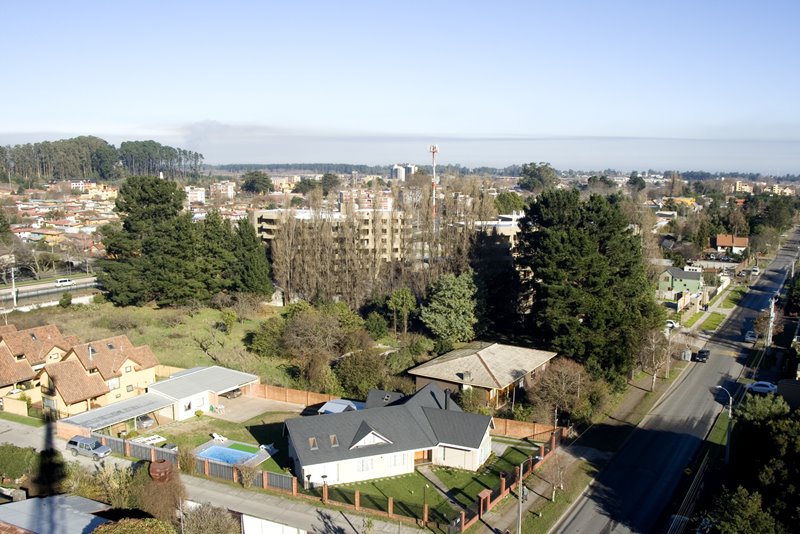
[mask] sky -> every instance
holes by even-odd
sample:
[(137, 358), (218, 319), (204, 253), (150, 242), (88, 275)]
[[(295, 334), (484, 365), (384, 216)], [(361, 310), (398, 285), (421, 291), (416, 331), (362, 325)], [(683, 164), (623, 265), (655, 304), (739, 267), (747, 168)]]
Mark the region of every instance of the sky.
[(204, 153), (206, 163), (430, 163), (428, 144), (439, 145), (438, 163), (496, 167), (544, 160), (559, 169), (694, 170), (800, 174), (800, 5), (797, 1), (675, 0), (658, 2), (614, 0), (514, 1), (250, 1), (107, 1), (4, 2), (1, 9), (0, 144), (13, 144), (96, 134), (118, 146), (121, 141), (147, 139)]

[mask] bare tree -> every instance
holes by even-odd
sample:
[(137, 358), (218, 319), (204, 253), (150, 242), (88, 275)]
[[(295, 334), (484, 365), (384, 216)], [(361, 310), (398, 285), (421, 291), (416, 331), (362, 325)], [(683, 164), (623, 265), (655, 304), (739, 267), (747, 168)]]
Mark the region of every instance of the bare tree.
[(565, 358), (558, 358), (550, 363), (535, 387), (529, 391), (529, 400), (539, 408), (538, 415), (543, 420), (549, 420), (551, 414), (567, 411), (572, 412), (585, 406), (588, 401), (587, 396), (591, 383), (591, 379), (582, 365), (572, 360)]
[(663, 332), (657, 329), (648, 331), (644, 334), (638, 356), (638, 361), (642, 368), (644, 370), (652, 375), (651, 387), (650, 390), (654, 392), (656, 379), (658, 371), (668, 363), (670, 356), (669, 343)]

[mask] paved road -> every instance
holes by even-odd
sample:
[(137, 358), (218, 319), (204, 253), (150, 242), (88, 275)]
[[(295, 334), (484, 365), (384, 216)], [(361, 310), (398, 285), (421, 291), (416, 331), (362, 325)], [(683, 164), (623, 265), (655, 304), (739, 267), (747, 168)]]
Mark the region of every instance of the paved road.
[(740, 375), (749, 344), (743, 344), (743, 336), (785, 278), (792, 260), (797, 254), (795, 247), (799, 233), (790, 242), (756, 281), (748, 294), (730, 314), (728, 322), (707, 342), (712, 354), (708, 363), (692, 363), (650, 413), (591, 486), (552, 531), (572, 534), (650, 532), (655, 530), (664, 507), (668, 503), (686, 467), (709, 431), (715, 417), (727, 402), (727, 395), (714, 389), (719, 384), (734, 393), (735, 379)]

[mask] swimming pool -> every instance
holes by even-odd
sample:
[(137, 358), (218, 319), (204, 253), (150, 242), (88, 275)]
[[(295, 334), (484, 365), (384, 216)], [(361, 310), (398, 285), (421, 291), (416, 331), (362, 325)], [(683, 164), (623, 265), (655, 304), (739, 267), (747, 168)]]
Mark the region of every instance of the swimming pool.
[(218, 446), (214, 445), (198, 453), (198, 457), (217, 461), (233, 465), (243, 463), (256, 456), (256, 454), (237, 450), (226, 447)]

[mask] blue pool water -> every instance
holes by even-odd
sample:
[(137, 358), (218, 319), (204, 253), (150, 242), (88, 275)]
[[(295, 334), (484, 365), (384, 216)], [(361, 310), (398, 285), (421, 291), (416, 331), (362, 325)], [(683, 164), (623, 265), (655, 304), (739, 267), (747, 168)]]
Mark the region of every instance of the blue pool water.
[(222, 462), (233, 465), (245, 462), (255, 456), (255, 454), (219, 446), (214, 445), (208, 448), (199, 453), (198, 452), (198, 457)]

